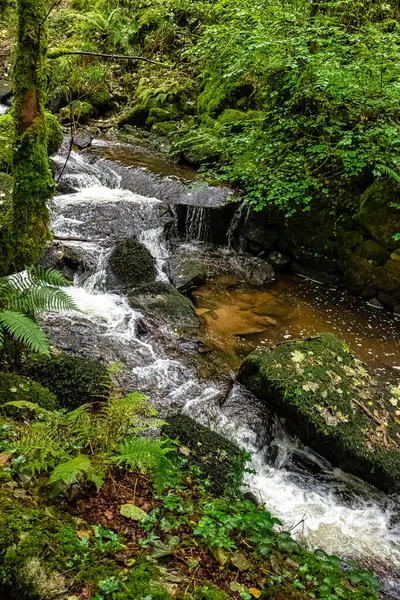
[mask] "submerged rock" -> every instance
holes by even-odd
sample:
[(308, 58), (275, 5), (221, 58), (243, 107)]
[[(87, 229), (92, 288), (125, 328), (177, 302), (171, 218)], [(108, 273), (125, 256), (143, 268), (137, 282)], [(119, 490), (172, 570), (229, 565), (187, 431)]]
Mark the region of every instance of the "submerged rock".
[(175, 287), (168, 283), (156, 282), (155, 283), (145, 284), (131, 290), (128, 296), (129, 303), (131, 307), (142, 312), (158, 321), (163, 322), (176, 328), (200, 328), (200, 320), (191, 301), (179, 293)]
[(207, 276), (205, 264), (201, 260), (189, 257), (178, 258), (180, 257), (171, 259), (169, 264), (170, 276), (171, 280), (174, 285), (180, 292), (184, 293), (190, 290), (199, 287), (205, 283)]
[(322, 334), (309, 340), (282, 344), (271, 351), (256, 351), (244, 360), (239, 372), (239, 380), (263, 402), (273, 407), (281, 417), (287, 418), (293, 432), (306, 444), (329, 459), (335, 465), (364, 479), (389, 493), (398, 492), (400, 488), (400, 449), (399, 438), (400, 428), (394, 411), (398, 401), (395, 391), (379, 389), (376, 382), (344, 344), (332, 334)]

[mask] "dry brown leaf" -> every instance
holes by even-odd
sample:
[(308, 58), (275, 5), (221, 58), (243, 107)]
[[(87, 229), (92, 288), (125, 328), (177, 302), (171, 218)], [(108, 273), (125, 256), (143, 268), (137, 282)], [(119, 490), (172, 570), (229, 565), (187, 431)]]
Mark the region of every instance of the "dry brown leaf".
[(0, 467), (2, 467), (6, 465), (12, 457), (12, 455), (10, 454), (4, 453), (0, 453)]

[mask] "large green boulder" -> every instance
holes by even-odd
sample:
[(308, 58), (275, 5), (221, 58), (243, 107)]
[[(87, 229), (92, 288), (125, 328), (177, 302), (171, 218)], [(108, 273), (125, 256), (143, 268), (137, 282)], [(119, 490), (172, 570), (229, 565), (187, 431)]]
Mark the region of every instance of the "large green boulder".
[(379, 178), (365, 191), (361, 198), (361, 202), (358, 217), (360, 222), (368, 231), (374, 239), (387, 249), (394, 249), (400, 247), (400, 241), (396, 241), (392, 238), (395, 234), (400, 233), (400, 210), (390, 205), (394, 203), (400, 204), (400, 188), (396, 183), (389, 179)]
[(129, 238), (124, 240), (116, 245), (110, 256), (109, 263), (110, 268), (113, 274), (120, 283), (125, 286), (134, 286), (155, 281), (156, 274), (156, 267), (155, 260), (148, 249), (142, 244), (133, 238)]
[(188, 416), (182, 415), (176, 415), (168, 418), (167, 423), (163, 428), (163, 433), (172, 439), (178, 439), (186, 448), (181, 449), (189, 465), (195, 465), (200, 468), (202, 476), (210, 480), (212, 489), (216, 494), (221, 494), (233, 488), (237, 488), (241, 485), (245, 468), (248, 461), (248, 455), (232, 442), (215, 432), (199, 424)]
[(282, 417), (286, 418), (293, 433), (309, 446), (329, 459), (333, 464), (366, 480), (389, 493), (400, 492), (400, 433), (399, 420), (396, 415), (397, 405), (400, 401), (400, 390), (393, 388), (380, 389), (377, 383), (347, 347), (334, 334), (322, 334), (309, 340), (282, 344), (271, 350), (256, 351), (244, 360), (239, 372), (239, 381), (261, 400), (270, 406)]
[(72, 410), (84, 404), (103, 400), (108, 397), (111, 387), (111, 380), (107, 368), (99, 362), (76, 356), (65, 355), (48, 357), (36, 356), (28, 360), (23, 367), (24, 373), (30, 376), (51, 390), (56, 396), (61, 407)]
[(142, 312), (151, 317), (156, 321), (169, 325), (177, 329), (195, 328), (199, 328), (201, 322), (196, 313), (193, 303), (187, 298), (180, 294), (176, 288), (170, 284), (161, 282), (155, 282), (137, 287), (131, 290), (128, 295), (128, 300), (131, 307)]
[[(33, 403), (47, 410), (55, 410), (57, 407), (57, 401), (56, 397), (49, 389), (26, 377), (13, 373), (0, 372), (0, 407), (9, 402), (13, 402), (20, 401)], [(7, 412), (14, 411), (13, 407), (7, 407)]]

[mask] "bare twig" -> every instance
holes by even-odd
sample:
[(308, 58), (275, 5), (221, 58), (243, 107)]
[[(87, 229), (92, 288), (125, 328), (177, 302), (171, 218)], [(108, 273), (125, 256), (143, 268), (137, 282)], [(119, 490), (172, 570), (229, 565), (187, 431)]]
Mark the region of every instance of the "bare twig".
[(76, 55), (81, 56), (91, 56), (103, 58), (105, 59), (120, 60), (143, 61), (149, 63), (160, 66), (164, 68), (171, 68), (172, 65), (167, 65), (167, 64), (152, 60), (145, 57), (128, 55), (121, 55), (107, 54), (95, 52), (80, 51), (58, 50), (49, 51), (48, 56), (49, 59), (55, 59), (64, 56)]

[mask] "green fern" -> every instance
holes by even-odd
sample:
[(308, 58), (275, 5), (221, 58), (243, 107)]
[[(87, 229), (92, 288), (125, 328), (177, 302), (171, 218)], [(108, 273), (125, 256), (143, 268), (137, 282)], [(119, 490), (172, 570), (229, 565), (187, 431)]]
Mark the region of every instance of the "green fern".
[(49, 353), (47, 336), (32, 318), (38, 312), (47, 312), (57, 310), (76, 310), (76, 306), (70, 296), (61, 288), (70, 284), (56, 269), (44, 269), (37, 266), (28, 268), (25, 272), (12, 275), (8, 277), (0, 278), (0, 350), (4, 346), (4, 333), (7, 332), (11, 338), (21, 343), (30, 350), (37, 353)]
[(83, 480), (84, 479), (94, 483), (98, 490), (101, 488), (104, 482), (104, 472), (100, 469), (95, 468), (90, 459), (87, 455), (78, 454), (79, 455), (67, 461), (56, 466), (56, 467), (49, 477), (49, 484), (58, 484), (62, 483), (68, 486), (70, 486)]
[(381, 175), (383, 174), (389, 177), (398, 183), (400, 183), (400, 175), (395, 171), (389, 167), (385, 165), (378, 165), (377, 164), (376, 169), (379, 173)]
[[(48, 343), (48, 339), (44, 331), (31, 319), (22, 313), (6, 310), (2, 310), (0, 313), (0, 327), (4, 330), (16, 341), (20, 342), (30, 350), (37, 353), (43, 353), (49, 355)], [(0, 340), (0, 349), (3, 345), (3, 340)]]
[(119, 445), (118, 450), (118, 454), (114, 456), (113, 461), (116, 465), (128, 467), (132, 470), (137, 470), (151, 477), (156, 491), (160, 493), (164, 489), (172, 484), (176, 479), (176, 468), (168, 456), (173, 450), (172, 446), (162, 441), (158, 441), (143, 437), (133, 437), (122, 441)]

